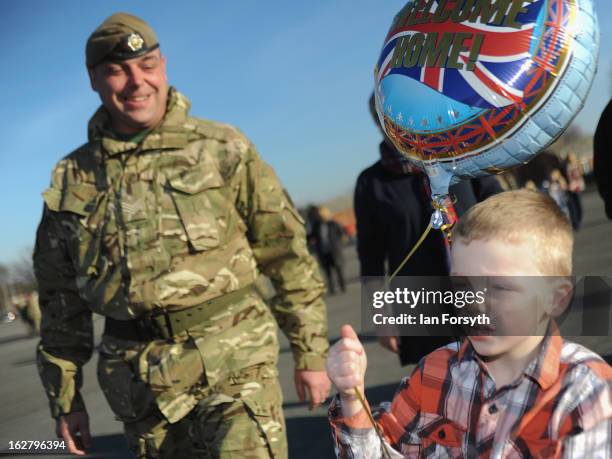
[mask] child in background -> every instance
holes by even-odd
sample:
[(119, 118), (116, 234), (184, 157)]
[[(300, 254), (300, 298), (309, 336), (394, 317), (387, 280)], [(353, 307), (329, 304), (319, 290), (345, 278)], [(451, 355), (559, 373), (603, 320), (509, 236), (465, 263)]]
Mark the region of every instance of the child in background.
[[(476, 333), (457, 343), (438, 349), (421, 360), (410, 377), (402, 381), (392, 403), (383, 405), (375, 417), (384, 439), (386, 452), (353, 390), (355, 386), (363, 393), (367, 361), (364, 349), (350, 325), (342, 326), (342, 339), (331, 348), (327, 364), (328, 374), (339, 392), (330, 407), (329, 415), (337, 456), (341, 458), (431, 457), (472, 458), (551, 458), (607, 458), (612, 457), (612, 369), (601, 357), (580, 345), (566, 341), (557, 332), (552, 319), (563, 312), (570, 298), (573, 236), (569, 222), (549, 196), (529, 190), (503, 192), (478, 204), (459, 220), (453, 235), (451, 276), (492, 276), (504, 285), (495, 286), (487, 306), (504, 321), (518, 323), (523, 318), (532, 322), (534, 332), (529, 336), (486, 336)], [(530, 289), (522, 279), (532, 279), (546, 285), (546, 289)]]

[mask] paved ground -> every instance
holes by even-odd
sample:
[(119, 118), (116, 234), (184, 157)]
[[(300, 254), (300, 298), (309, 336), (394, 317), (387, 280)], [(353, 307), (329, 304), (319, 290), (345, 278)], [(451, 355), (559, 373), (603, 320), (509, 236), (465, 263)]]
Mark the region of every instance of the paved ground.
[[(2, 390), (0, 394), (0, 440), (4, 446), (8, 440), (31, 440), (54, 439), (53, 425), (49, 417), (47, 405), (36, 370), (33, 354), (37, 340), (27, 336), (24, 327), (19, 323), (0, 325), (0, 360), (2, 380)], [(284, 394), (291, 458), (333, 458), (331, 439), (326, 420), (326, 408), (320, 408), (312, 412), (298, 402), (293, 386), (291, 354), (283, 337), (280, 361), (280, 371)], [(583, 228), (577, 235), (575, 262), (577, 274), (604, 275), (612, 276), (612, 224), (604, 218), (602, 203), (596, 194), (588, 194), (584, 196), (585, 210), (585, 220)], [(127, 451), (121, 431), (121, 426), (113, 417), (95, 380), (95, 356), (85, 369), (85, 379), (84, 394), (90, 415), (94, 444), (89, 457), (115, 459), (131, 457)], [(410, 367), (400, 368), (396, 357), (378, 346), (374, 340), (366, 340), (365, 344), (369, 359), (369, 366), (367, 378), (367, 396), (372, 403), (391, 398), (398, 380), (410, 371)], [(330, 337), (335, 340), (342, 322), (359, 326), (359, 295), (358, 272), (354, 247), (346, 249), (348, 288), (347, 294), (328, 298)], [(581, 340), (609, 359), (612, 354), (612, 340), (600, 337)], [(99, 320), (95, 323), (99, 329), (103, 321)], [(36, 457), (63, 457), (63, 456), (40, 456)]]

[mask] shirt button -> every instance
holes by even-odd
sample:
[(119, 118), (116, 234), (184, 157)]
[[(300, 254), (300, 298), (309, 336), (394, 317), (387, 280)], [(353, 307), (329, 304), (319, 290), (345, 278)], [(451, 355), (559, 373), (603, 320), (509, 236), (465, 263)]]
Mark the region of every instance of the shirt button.
[(488, 411), (490, 414), (494, 414), (497, 413), (498, 409), (496, 405), (495, 404), (491, 404), (488, 409)]

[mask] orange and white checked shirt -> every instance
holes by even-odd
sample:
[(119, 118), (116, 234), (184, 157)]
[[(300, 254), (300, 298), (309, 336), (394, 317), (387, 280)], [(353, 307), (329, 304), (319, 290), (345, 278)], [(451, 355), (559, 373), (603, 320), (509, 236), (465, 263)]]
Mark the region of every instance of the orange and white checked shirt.
[(441, 348), (422, 359), (409, 378), (402, 381), (392, 402), (383, 404), (374, 414), (384, 437), (388, 456), (383, 455), (380, 441), (363, 409), (349, 419), (343, 417), (338, 396), (331, 402), (329, 414), (337, 457), (345, 459), (400, 458), (581, 458), (612, 459), (612, 368), (598, 355), (578, 344), (566, 341), (558, 335), (549, 335), (544, 338), (538, 355), (513, 384), (498, 388), (468, 340)]

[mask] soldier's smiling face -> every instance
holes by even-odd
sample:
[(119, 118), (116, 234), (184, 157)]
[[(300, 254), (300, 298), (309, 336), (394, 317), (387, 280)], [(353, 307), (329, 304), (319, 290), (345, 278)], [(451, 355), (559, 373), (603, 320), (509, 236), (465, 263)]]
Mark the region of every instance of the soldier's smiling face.
[(158, 48), (145, 55), (137, 58), (121, 61), (100, 63), (93, 68), (88, 69), (92, 88), (98, 93), (103, 104), (110, 114), (113, 128), (116, 132), (127, 134), (136, 133), (155, 127), (165, 114), (168, 94), (168, 86), (165, 60)]

